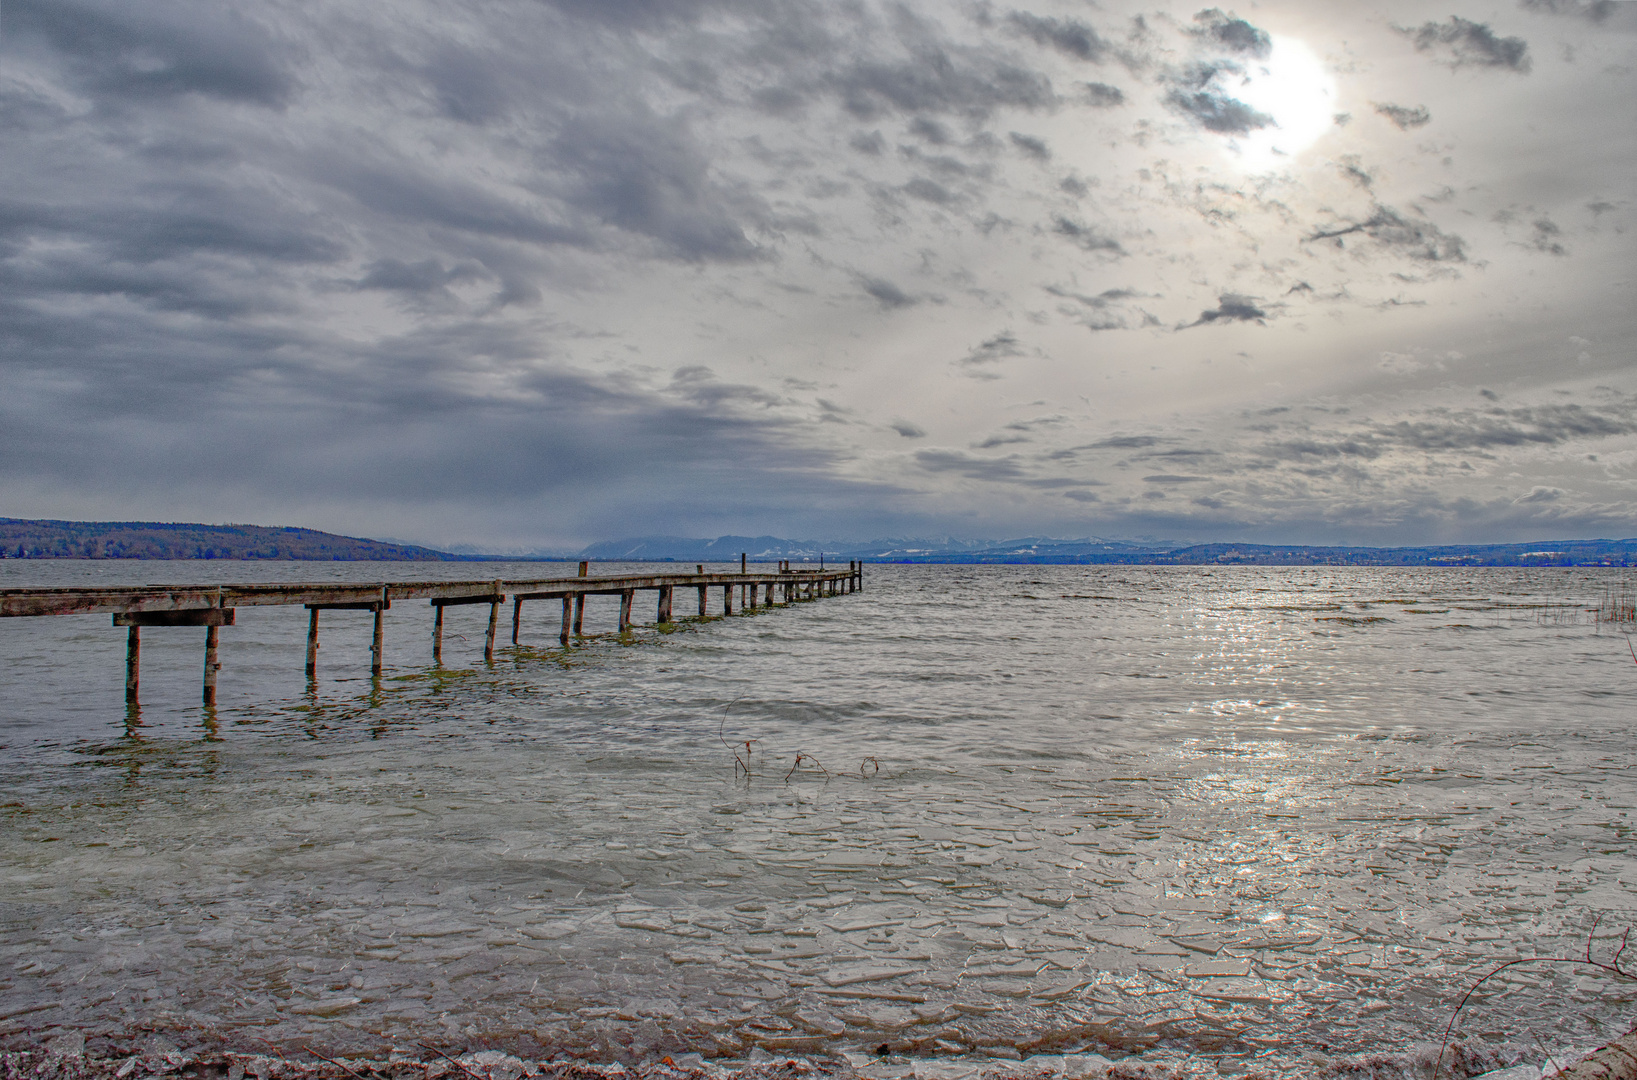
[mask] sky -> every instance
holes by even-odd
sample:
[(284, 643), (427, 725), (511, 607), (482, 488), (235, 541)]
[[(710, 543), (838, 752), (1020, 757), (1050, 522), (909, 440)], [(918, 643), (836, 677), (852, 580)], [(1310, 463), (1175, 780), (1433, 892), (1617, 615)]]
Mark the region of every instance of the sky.
[(1637, 233), (1637, 2), (1180, 4), (902, 0), (265, 0), (7, 0), (0, 46), (0, 516), (292, 524), (428, 544), (526, 551), (636, 535), (766, 534), (805, 538), (1088, 536), (1186, 541), (1407, 544), (1637, 536)]

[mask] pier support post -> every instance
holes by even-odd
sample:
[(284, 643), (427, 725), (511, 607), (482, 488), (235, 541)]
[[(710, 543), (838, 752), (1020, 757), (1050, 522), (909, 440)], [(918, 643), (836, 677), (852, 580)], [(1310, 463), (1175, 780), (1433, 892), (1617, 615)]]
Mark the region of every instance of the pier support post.
[(670, 624), (672, 620), (673, 586), (661, 586), (658, 592), (658, 598), (656, 620), (659, 624), (666, 625)]
[(443, 637), (444, 605), (435, 605), (434, 609), (435, 613), (433, 635), (433, 661), (435, 666), (441, 667), (441, 653)]
[(723, 594), (724, 616), (730, 616), (733, 612), (733, 585), (723, 585)]
[(373, 678), (382, 675), (383, 665), (384, 641), (384, 605), (377, 605), (374, 610), (372, 645), (371, 674)]
[(138, 700), (140, 665), (140, 627), (134, 624), (128, 627), (127, 655), (125, 697), (127, 702), (134, 703)]
[(220, 667), (218, 660), (219, 626), (210, 624), (207, 628), (202, 694), (202, 703), (207, 706), (215, 706), (217, 695), (217, 673)]
[[(585, 604), (585, 594), (577, 594), (574, 599), (573, 634), (577, 637), (582, 636), (583, 630), (583, 620)], [(579, 565), (578, 576), (583, 578), (588, 576), (589, 561), (581, 561)]]
[(747, 571), (747, 553), (741, 553), (741, 566), (740, 573), (744, 575)]
[(621, 591), (621, 597), (618, 632), (622, 634), (626, 633), (632, 624), (632, 609), (635, 592), (634, 588)]
[(316, 679), (316, 664), (319, 645), (318, 629), (319, 625), (319, 608), (312, 606), (309, 610), (309, 624), (307, 636), (305, 664), (305, 673), (308, 680)]
[(753, 581), (749, 586), (749, 596), (748, 609), (753, 610), (758, 606), (759, 583)]
[(514, 647), (519, 644), (520, 626), (520, 620), (522, 596), (514, 596), (514, 609), (512, 623), (512, 627), (511, 642)]
[[(562, 624), (559, 639), (561, 647), (565, 649), (569, 647), (571, 627), (571, 617), (575, 610), (575, 598), (565, 595), (562, 599)], [(577, 623), (573, 628), (577, 634), (578, 630)], [(583, 606), (583, 596), (580, 600)]]
[(708, 608), (707, 587), (703, 585), (698, 587), (699, 612), (698, 613), (701, 618), (708, 616)]
[(498, 619), (498, 610), (504, 598), (498, 595), (489, 602), (490, 610), (484, 650), (484, 661), (492, 664)]

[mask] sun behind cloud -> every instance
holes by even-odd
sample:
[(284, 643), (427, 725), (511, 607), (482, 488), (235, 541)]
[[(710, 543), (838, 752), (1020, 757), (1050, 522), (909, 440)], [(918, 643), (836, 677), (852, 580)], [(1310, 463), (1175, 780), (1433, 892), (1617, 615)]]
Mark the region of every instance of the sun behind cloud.
[(1338, 101), (1336, 82), (1319, 57), (1301, 40), (1274, 34), (1268, 57), (1247, 63), (1243, 80), (1234, 87), (1234, 97), (1260, 114), (1272, 119), (1272, 123), (1239, 135), (1231, 145), (1237, 159), (1246, 168), (1256, 170), (1271, 168), (1308, 148), (1333, 127)]

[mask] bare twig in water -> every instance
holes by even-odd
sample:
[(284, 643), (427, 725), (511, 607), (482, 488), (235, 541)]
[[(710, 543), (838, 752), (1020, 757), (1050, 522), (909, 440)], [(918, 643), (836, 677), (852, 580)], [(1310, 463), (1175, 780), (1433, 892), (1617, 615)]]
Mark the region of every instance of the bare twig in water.
[(319, 1053), (304, 1045), (300, 1048), (305, 1052), (337, 1067), (359, 1080), (368, 1080), (363, 1075), (344, 1064)]
[(1630, 927), (1621, 935), (1620, 946), (1609, 963), (1600, 962), (1592, 959), (1592, 943), (1602, 916), (1598, 914), (1589, 933), (1583, 957), (1538, 957), (1518, 959), (1504, 963), (1490, 971), (1474, 983), (1463, 995), (1446, 1027), (1433, 1074), (1433, 1080), (1438, 1080), (1441, 1070), (1442, 1060), (1455, 1024), (1461, 1012), (1471, 997), (1486, 981), (1511, 967), (1533, 963), (1563, 964), (1592, 967), (1620, 978), (1637, 979), (1637, 973), (1618, 966), (1620, 958), (1626, 948)]
[(798, 752), (794, 763), (784, 779), (787, 783), (799, 767), (803, 760), (809, 761), (823, 772), (827, 782), (831, 779), (831, 775), (825, 767), (815, 758), (802, 752)]
[(866, 756), (861, 761), (859, 768), (861, 779), (865, 776), (864, 769), (867, 764), (873, 766), (874, 771), (871, 775), (878, 775), (881, 767), (878, 759), (873, 756)]
[[(724, 709), (719, 727), (718, 736), (725, 748), (729, 749), (735, 760), (735, 780), (742, 769), (747, 778), (751, 775), (748, 762), (740, 758), (739, 754), (734, 745), (727, 741), (724, 734), (726, 715), (742, 696), (731, 700)], [(752, 743), (761, 740), (755, 739), (745, 739), (743, 743), (746, 759), (752, 755)]]
[(471, 1080), (483, 1080), (478, 1075), (474, 1073), (462, 1063), (429, 1043), (421, 1042), (417, 1044), (435, 1053), (447, 1060), (457, 1068)]
[(1628, 649), (1631, 653), (1635, 662), (1637, 662), (1637, 648), (1633, 648), (1632, 640), (1628, 634), (1626, 638), (1628, 645)]

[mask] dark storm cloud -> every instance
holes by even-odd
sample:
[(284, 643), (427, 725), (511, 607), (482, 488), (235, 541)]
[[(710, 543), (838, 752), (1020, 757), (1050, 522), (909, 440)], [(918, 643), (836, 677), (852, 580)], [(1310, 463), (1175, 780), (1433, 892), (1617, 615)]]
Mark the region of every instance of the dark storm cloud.
[(885, 151), (886, 141), (879, 130), (867, 132), (859, 132), (850, 137), (848, 145), (856, 151), (873, 156), (879, 156)]
[(878, 302), (883, 309), (890, 310), (910, 307), (920, 302), (917, 298), (905, 292), (892, 282), (876, 277), (861, 276), (858, 280), (859, 287)]
[(1521, 0), (1521, 6), (1528, 10), (1549, 14), (1574, 16), (1601, 23), (1617, 10), (1616, 0)]
[[(1000, 377), (987, 368), (1009, 359), (1024, 355), (1025, 351), (1014, 334), (1009, 331), (1003, 331), (975, 346), (963, 357), (954, 362), (957, 367), (965, 368), (971, 377), (992, 379)], [(1022, 441), (1017, 439), (1005, 439), (1002, 441)], [(983, 445), (999, 445), (992, 442)]]
[(1201, 11), (1194, 16), (1194, 22), (1199, 25), (1191, 32), (1206, 38), (1215, 45), (1229, 52), (1247, 55), (1259, 59), (1266, 59), (1271, 53), (1271, 38), (1267, 33), (1233, 14), (1213, 8)]
[(1548, 218), (1542, 217), (1533, 222), (1533, 228), (1530, 246), (1543, 253), (1561, 256), (1568, 254), (1568, 250), (1561, 241), (1562, 230)]
[(1528, 73), (1531, 65), (1526, 41), (1518, 37), (1499, 38), (1488, 25), (1453, 16), (1445, 23), (1428, 22), (1417, 28), (1395, 27), (1399, 32), (1410, 38), (1418, 51), (1441, 56), (1452, 67), (1474, 66), (1502, 68), (1520, 73)]
[(1080, 83), (1081, 100), (1096, 108), (1108, 108), (1125, 104), (1125, 93), (1117, 87), (1099, 82)]
[(570, 171), (575, 178), (569, 196), (570, 204), (590, 212), (606, 224), (653, 238), (675, 256), (691, 261), (742, 261), (762, 254), (746, 234), (742, 219), (761, 215), (762, 207), (749, 197), (731, 193), (712, 181), (707, 155), (693, 143), (676, 118), (663, 119), (638, 113), (619, 125), (577, 119), (570, 122), (551, 148), (550, 165)]
[[(1358, 156), (1349, 154), (1341, 157), (1337, 163), (1338, 168), (1351, 181), (1363, 189), (1368, 190), (1372, 187), (1375, 181), (1374, 173), (1364, 168)], [(1310, 285), (1307, 291), (1311, 291)]]
[(1220, 322), (1254, 322), (1263, 326), (1269, 313), (1258, 305), (1256, 298), (1232, 293), (1224, 293), (1219, 298), (1219, 307), (1202, 311), (1198, 319), (1178, 329)]
[(275, 107), (284, 105), (296, 87), (287, 69), (288, 47), (267, 29), (231, 8), (161, 0), (136, 5), (85, 0), (11, 0), (4, 11), (6, 42), (42, 38), (60, 58), (79, 89), (95, 96), (106, 107), (123, 110), (137, 101), (190, 94)]
[(941, 449), (928, 449), (914, 453), (915, 462), (924, 470), (935, 473), (952, 473), (971, 479), (990, 481), (1015, 481), (1025, 479), (1026, 475), (1015, 459), (1011, 457), (1001, 459), (983, 458), (968, 454), (962, 451)]
[(890, 425), (891, 429), (897, 432), (901, 437), (914, 439), (923, 438), (928, 434), (923, 428), (907, 421), (896, 421)]
[(1116, 239), (1104, 235), (1095, 228), (1063, 215), (1057, 215), (1052, 218), (1052, 231), (1071, 240), (1077, 247), (1090, 252), (1107, 252), (1117, 255), (1124, 255), (1124, 249)]
[(1039, 16), (1018, 10), (1007, 15), (1006, 25), (1015, 33), (1042, 45), (1047, 45), (1077, 59), (1094, 62), (1100, 61), (1110, 48), (1090, 26), (1075, 19), (1062, 19)]
[(1367, 219), (1327, 229), (1318, 229), (1307, 238), (1311, 241), (1332, 240), (1339, 248), (1347, 237), (1356, 235), (1369, 238), (1382, 249), (1428, 262), (1465, 262), (1464, 240), (1457, 235), (1443, 232), (1430, 222), (1412, 219), (1392, 208), (1376, 203)]
[(1036, 110), (1051, 107), (1056, 101), (1049, 78), (994, 50), (948, 42), (937, 28), (900, 9), (894, 31), (900, 48), (896, 54), (844, 59), (823, 73), (821, 81), (855, 117), (865, 121), (893, 112), (904, 114), (952, 114), (979, 119), (1002, 107)]
[(1386, 118), (1402, 131), (1426, 125), (1431, 119), (1431, 114), (1426, 106), (1410, 107), (1386, 103), (1373, 103), (1374, 110)]
[(1251, 131), (1275, 125), (1275, 121), (1270, 115), (1260, 112), (1243, 102), (1221, 93), (1212, 91), (1188, 91), (1173, 89), (1166, 96), (1165, 103), (1175, 111), (1189, 117), (1208, 130), (1225, 134), (1247, 134)]
[(1051, 159), (1051, 152), (1045, 141), (1039, 138), (1015, 132), (1008, 133), (1011, 143), (1026, 155), (1038, 161), (1046, 161)]
[(1473, 410), (1431, 409), (1402, 420), (1385, 423), (1368, 423), (1350, 432), (1272, 440), (1258, 450), (1267, 457), (1288, 460), (1353, 459), (1374, 460), (1394, 451), (1477, 453), (1531, 447), (1553, 447), (1572, 442), (1637, 434), (1637, 400), (1624, 399), (1606, 406), (1590, 407), (1571, 404)]

